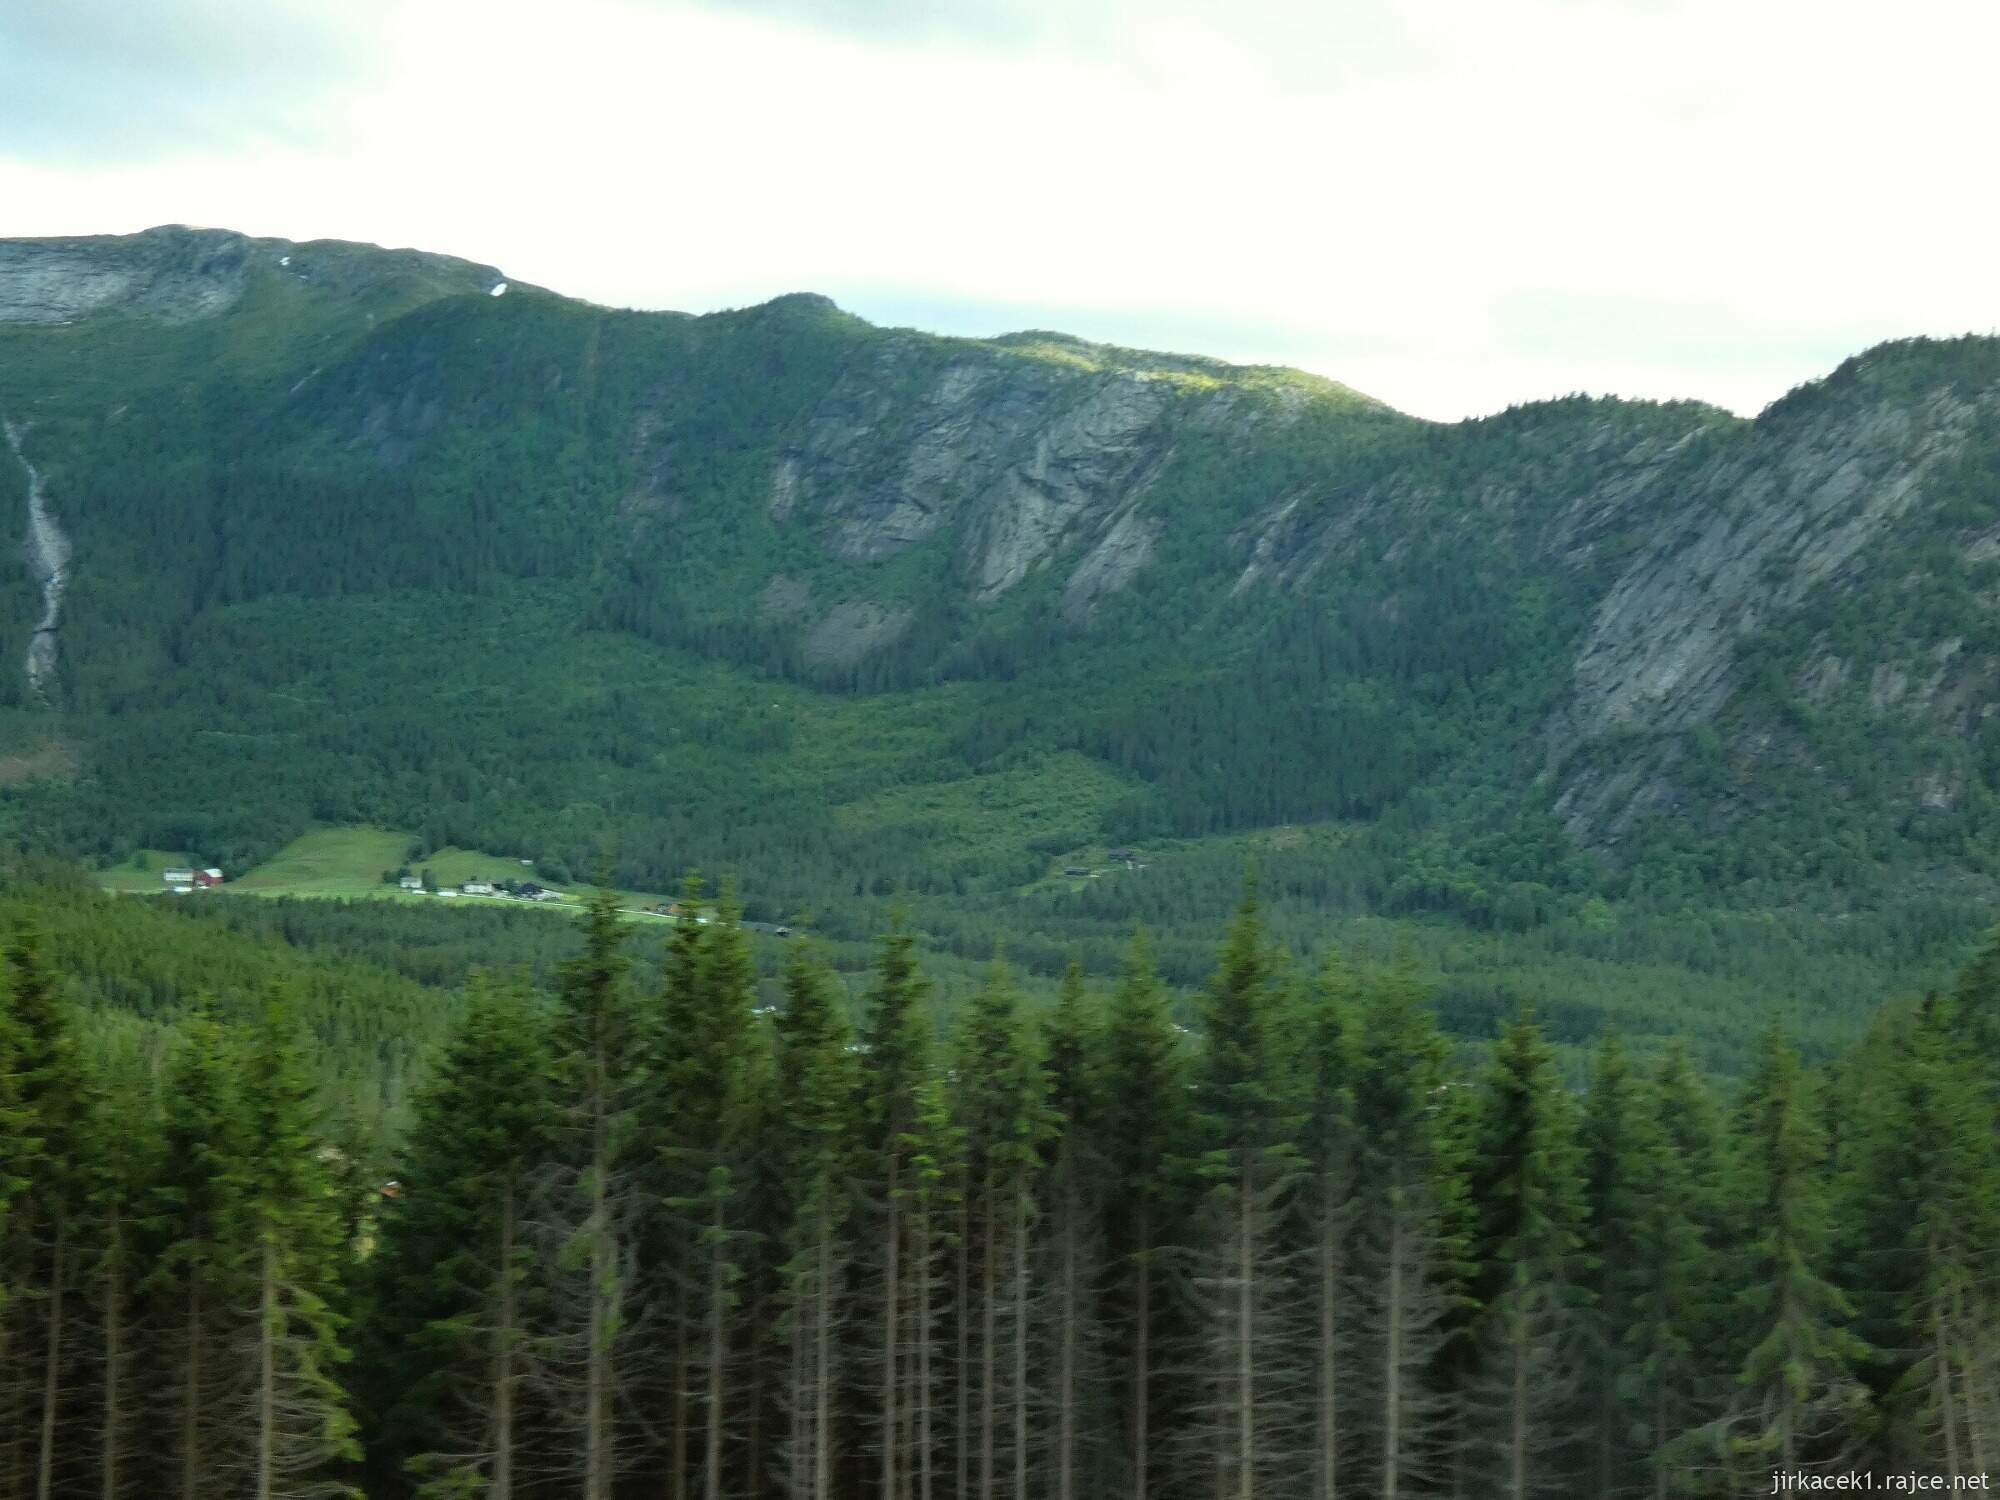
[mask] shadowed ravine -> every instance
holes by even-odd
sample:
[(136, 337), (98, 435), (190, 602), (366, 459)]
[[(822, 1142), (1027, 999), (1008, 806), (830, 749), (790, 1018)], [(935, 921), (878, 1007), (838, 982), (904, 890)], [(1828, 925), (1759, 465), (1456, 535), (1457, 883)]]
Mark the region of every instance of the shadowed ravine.
[(43, 609), (31, 635), (25, 659), (25, 671), (31, 692), (45, 703), (51, 700), (52, 679), (57, 664), (58, 636), (70, 554), (70, 542), (45, 506), (43, 478), (23, 450), (24, 430), (9, 419), (1, 423), (9, 447), (28, 476), (28, 522), (25, 549), (28, 565), (42, 591)]

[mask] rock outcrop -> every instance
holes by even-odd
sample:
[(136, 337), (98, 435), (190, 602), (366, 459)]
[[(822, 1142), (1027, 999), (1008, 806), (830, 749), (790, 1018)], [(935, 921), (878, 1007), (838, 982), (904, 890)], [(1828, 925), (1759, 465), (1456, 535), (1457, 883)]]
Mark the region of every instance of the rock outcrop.
[(216, 316), (237, 305), (257, 270), (350, 292), (400, 278), (421, 280), (443, 290), (488, 293), (503, 279), (497, 269), (436, 254), (327, 241), (304, 243), (247, 236), (233, 231), (174, 225), (118, 237), (0, 239), (0, 325), (66, 325), (94, 315), (117, 313), (180, 323)]

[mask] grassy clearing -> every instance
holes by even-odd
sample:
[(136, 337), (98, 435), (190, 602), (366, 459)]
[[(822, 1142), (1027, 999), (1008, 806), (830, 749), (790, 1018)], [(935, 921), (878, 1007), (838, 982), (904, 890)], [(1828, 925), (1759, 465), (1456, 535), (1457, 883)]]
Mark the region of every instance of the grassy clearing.
[(411, 843), (410, 835), (372, 828), (321, 829), (296, 839), (271, 860), (231, 880), (233, 891), (258, 894), (345, 898), (406, 897), (405, 893), (381, 881), (382, 872), (402, 866)]
[(151, 849), (139, 849), (126, 862), (97, 872), (97, 884), (107, 891), (149, 893), (162, 892), (167, 888), (162, 877), (166, 869), (193, 867), (196, 862), (186, 852)]
[(903, 831), (920, 839), (928, 859), (973, 873), (1004, 864), (1025, 849), (1071, 847), (1090, 838), (1103, 807), (1130, 789), (1116, 773), (1083, 755), (1067, 751), (1044, 756), (1015, 767), (962, 779), (899, 785), (838, 806), (834, 815), (843, 828)]
[[(438, 897), (383, 882), (382, 873), (408, 865), (413, 874), (429, 870), (440, 889), (460, 887), (468, 881), (539, 878), (518, 859), (478, 850), (446, 848), (417, 863), (405, 859), (415, 839), (408, 833), (365, 827), (317, 829), (293, 841), (266, 863), (230, 878), (225, 889), (233, 893), (272, 897), (390, 901), (447, 905), (459, 903), (522, 905), (508, 897)], [(189, 856), (171, 851), (141, 850), (129, 862), (98, 871), (97, 884), (108, 891), (149, 894), (165, 890), (160, 871), (190, 862)], [(633, 907), (655, 904), (668, 898), (649, 892), (619, 891), (620, 900)], [(543, 910), (573, 910), (579, 889), (563, 892), (572, 902), (548, 904)], [(627, 913), (632, 919), (659, 923), (667, 920), (636, 909)]]

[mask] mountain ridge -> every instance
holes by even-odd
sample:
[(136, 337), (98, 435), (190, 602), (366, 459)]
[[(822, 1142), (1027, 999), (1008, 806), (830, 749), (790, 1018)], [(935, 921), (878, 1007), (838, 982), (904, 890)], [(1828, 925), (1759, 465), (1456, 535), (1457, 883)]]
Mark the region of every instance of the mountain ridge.
[[(315, 764), (342, 733), (286, 718), (286, 692), (386, 726), (404, 710), (324, 696), (345, 665), (233, 634), (232, 621), (279, 609), (321, 632), (402, 591), (535, 618), (578, 659), (635, 645), (759, 691), (829, 694), (827, 714), (923, 724), (895, 769), (862, 748), (829, 768), (830, 810), (797, 789), (771, 791), (747, 824), (645, 811), (660, 786), (703, 778), (738, 709), (719, 707), (702, 743), (643, 688), (584, 712), (589, 747), (475, 750), (460, 787), (435, 757), (355, 753), (357, 813), (390, 827), (443, 817), (465, 844), (553, 843), (578, 863), (609, 830), (716, 865), (802, 826), (855, 878), (1015, 888), (1042, 842), (1220, 837), (1285, 823), (1354, 824), (1368, 903), (1486, 922), (1636, 889), (1779, 894), (1880, 866), (1970, 901), (1994, 880), (2000, 745), (1986, 749), (2000, 646), (1986, 622), (2000, 549), (2000, 340), (1897, 340), (1862, 353), (1748, 419), (1699, 403), (1563, 396), (1452, 424), (1423, 422), (1322, 377), (1025, 331), (982, 341), (874, 327), (812, 292), (703, 316), (602, 308), (507, 280), (498, 268), (421, 253), (168, 228), (110, 241), (0, 242), (0, 305), (36, 310), (0, 324), (0, 413), (19, 424), (74, 549), (62, 687), (85, 771), (14, 818), (84, 851), (137, 847), (267, 848), (298, 830), (299, 809), (230, 807), (194, 768), (142, 772), (119, 743), (224, 702), (246, 736), (212, 751), (248, 777), (289, 784), (257, 737), (279, 735)], [(1086, 824), (1019, 836), (984, 864), (943, 851), (934, 822), (856, 832), (837, 810), (922, 785), (955, 807), (1031, 765), (1096, 785)], [(4, 585), (6, 662), (20, 660), (30, 601), (23, 577)], [(409, 644), (407, 681), (486, 670)], [(679, 855), (645, 853), (626, 883), (660, 885)], [(16, 684), (11, 740), (47, 734)], [(526, 815), (524, 780), (555, 805)], [(258, 666), (215, 658), (225, 636)]]

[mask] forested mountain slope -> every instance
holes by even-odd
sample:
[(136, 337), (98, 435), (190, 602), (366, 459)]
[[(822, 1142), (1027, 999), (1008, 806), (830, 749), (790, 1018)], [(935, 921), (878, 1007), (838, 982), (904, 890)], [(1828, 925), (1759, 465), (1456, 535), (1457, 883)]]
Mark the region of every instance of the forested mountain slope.
[[(1914, 902), (1937, 934), (1962, 934), (1991, 891), (2000, 754), (1993, 594), (2000, 551), (2000, 340), (1916, 341), (1876, 348), (1747, 422), (1710, 407), (1567, 397), (1452, 426), (1416, 421), (1329, 380), (1028, 333), (981, 342), (874, 328), (812, 295), (701, 317), (591, 307), (444, 257), (173, 228), (117, 239), (0, 242), (0, 410), (20, 444), (0, 465), (0, 751), (13, 836), (92, 858), (187, 847), (240, 867), (317, 821), (372, 823), (586, 867), (608, 845), (625, 884), (660, 887), (688, 864), (742, 870), (753, 905), (828, 910), (903, 889), (968, 910), (1020, 901), (1049, 917), (1211, 919), (1253, 844), (1279, 897), (1521, 930), (1582, 921), (1589, 906), (1808, 906), (1838, 917)], [(30, 465), (71, 551), (52, 676), (34, 693), (24, 667), (46, 588), (23, 550)], [(1049, 884), (1060, 868), (1133, 844), (1156, 857), (1140, 878)]]

